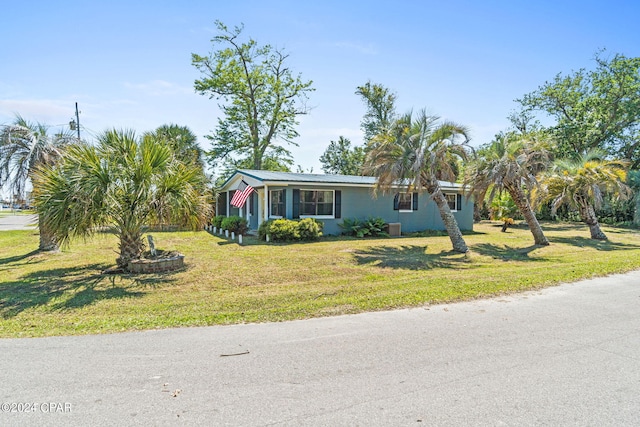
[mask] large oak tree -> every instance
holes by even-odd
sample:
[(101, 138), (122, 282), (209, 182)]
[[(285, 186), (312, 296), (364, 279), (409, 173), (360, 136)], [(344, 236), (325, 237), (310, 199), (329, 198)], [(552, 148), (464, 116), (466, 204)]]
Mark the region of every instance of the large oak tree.
[(243, 25), (230, 30), (221, 21), (215, 21), (219, 34), (211, 40), (214, 50), (206, 56), (192, 54), (192, 64), (202, 73), (202, 78), (195, 80), (195, 88), (198, 93), (223, 101), (218, 105), (222, 112), (213, 135), (207, 137), (214, 143), (207, 157), (214, 167), (221, 162), (229, 168), (239, 165), (255, 169), (273, 168), (288, 169), (286, 164), (291, 164), (291, 153), (282, 143), (297, 145), (293, 141), (298, 135), (296, 128), (298, 116), (309, 112), (306, 103), (308, 93), (313, 91), (312, 82), (303, 80), (300, 74), (294, 74), (287, 64), (288, 54), (269, 45), (260, 46), (255, 40), (241, 41)]
[(601, 53), (595, 56), (596, 66), (593, 70), (582, 69), (567, 75), (557, 74), (553, 81), (544, 84), (518, 101), (525, 110), (544, 112), (556, 120), (551, 128), (558, 145), (558, 155), (562, 157), (582, 155), (594, 149), (602, 150), (616, 158), (625, 158), (632, 161), (632, 168), (640, 168), (640, 57), (629, 58), (618, 53), (612, 59), (605, 59)]

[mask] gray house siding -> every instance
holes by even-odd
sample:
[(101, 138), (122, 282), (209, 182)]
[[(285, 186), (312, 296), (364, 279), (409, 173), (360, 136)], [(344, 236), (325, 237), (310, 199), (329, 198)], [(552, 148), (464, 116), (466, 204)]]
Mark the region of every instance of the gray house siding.
[[(339, 225), (346, 218), (352, 218), (365, 219), (369, 217), (381, 217), (388, 223), (401, 223), (402, 232), (411, 232), (427, 230), (444, 230), (444, 225), (436, 206), (427, 193), (413, 194), (418, 199), (417, 210), (406, 212), (394, 209), (394, 203), (395, 193), (383, 194), (378, 192), (377, 197), (373, 197), (370, 188), (339, 186), (329, 188), (310, 185), (291, 187), (275, 186), (269, 187), (269, 191), (285, 190), (285, 217), (289, 219), (295, 218), (294, 211), (294, 190), (331, 190), (340, 192), (341, 206), (339, 218), (327, 219), (318, 219), (324, 223), (323, 234), (328, 235), (339, 235), (342, 231)], [(462, 230), (471, 230), (473, 225), (473, 202), (461, 197), (461, 208), (457, 212), (453, 212)], [(252, 216), (251, 227), (253, 228), (254, 216)], [(257, 228), (257, 218), (255, 218), (256, 226)]]
[[(388, 223), (401, 223), (402, 232), (411, 232), (427, 230), (444, 230), (444, 226), (438, 210), (428, 193), (414, 193), (413, 197), (418, 197), (417, 210), (406, 212), (394, 209), (394, 203), (395, 193), (379, 194), (374, 198), (370, 188), (354, 188), (346, 187), (342, 189), (342, 220), (330, 220), (325, 223), (325, 234), (340, 234), (341, 230), (337, 224), (345, 218), (352, 218), (365, 219), (369, 217), (381, 217)], [(473, 230), (473, 203), (462, 196), (461, 209), (453, 213), (459, 225), (462, 230)]]
[[(384, 193), (379, 192), (374, 196), (372, 190), (375, 184), (375, 178), (355, 176), (304, 174), (267, 171), (239, 170), (222, 186), (218, 201), (219, 215), (241, 215), (248, 220), (250, 229), (256, 229), (263, 220), (271, 219), (271, 196), (264, 191), (284, 190), (284, 202), (283, 217), (289, 219), (304, 217), (304, 210), (327, 213), (315, 218), (324, 223), (323, 231), (325, 235), (341, 235), (342, 229), (338, 226), (347, 218), (365, 219), (369, 217), (379, 217), (388, 223), (400, 223), (402, 232), (411, 232), (427, 230), (444, 230), (444, 225), (435, 204), (427, 193), (414, 194), (409, 201), (404, 195), (402, 201), (406, 210), (399, 210), (400, 204), (395, 192)], [(461, 195), (462, 189), (459, 184), (441, 182), (444, 195), (452, 195), (451, 203), (455, 202), (457, 210), (453, 212), (461, 230), (473, 230), (473, 202)], [(306, 190), (333, 191), (333, 205), (309, 203), (301, 206), (301, 192)], [(232, 206), (229, 203), (241, 180), (246, 181), (256, 190), (248, 199), (242, 210)]]

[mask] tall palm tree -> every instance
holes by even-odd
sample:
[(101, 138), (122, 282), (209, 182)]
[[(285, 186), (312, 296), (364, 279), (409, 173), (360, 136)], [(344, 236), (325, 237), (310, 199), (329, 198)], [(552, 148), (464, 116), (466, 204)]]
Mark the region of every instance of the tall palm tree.
[(547, 167), (550, 160), (548, 151), (546, 147), (547, 141), (542, 134), (526, 134), (508, 133), (498, 135), (493, 142), (479, 150), (476, 157), (467, 167), (465, 177), (465, 182), (469, 187), (471, 193), (475, 195), (477, 203), (481, 203), (488, 196), (489, 201), (506, 189), (512, 199), (525, 219), (533, 236), (536, 245), (550, 245), (537, 219), (525, 190), (531, 190), (538, 186), (536, 175)]
[(441, 123), (438, 117), (428, 115), (423, 111), (414, 119), (411, 112), (395, 121), (389, 129), (373, 138), (365, 163), (365, 173), (378, 177), (376, 189), (388, 191), (401, 185), (412, 191), (425, 191), (429, 193), (437, 206), (454, 250), (463, 253), (468, 252), (468, 248), (463, 238), (456, 220), (439, 185), (439, 180), (455, 181), (457, 168), (456, 157), (466, 157), (467, 129), (460, 125), (449, 122)]
[(111, 130), (99, 136), (96, 146), (78, 145), (70, 148), (61, 164), (40, 169), (36, 175), (40, 183), (35, 198), (38, 209), (43, 212), (46, 224), (55, 234), (61, 243), (67, 243), (72, 236), (91, 236), (99, 226), (112, 226), (119, 239), (119, 256), (116, 261), (119, 267), (126, 269), (130, 260), (140, 258), (144, 248), (142, 236), (147, 225), (168, 223), (199, 228), (209, 215), (210, 207), (207, 197), (203, 195), (206, 190), (205, 178), (197, 166), (181, 161), (174, 156), (171, 148), (167, 143), (151, 138), (136, 139), (134, 132)]
[(614, 198), (626, 199), (633, 195), (630, 187), (625, 184), (629, 162), (624, 160), (606, 160), (601, 152), (592, 150), (576, 159), (555, 161), (553, 169), (543, 176), (540, 194), (540, 200), (552, 201), (552, 215), (556, 213), (558, 207), (565, 204), (578, 210), (581, 220), (589, 226), (591, 239), (606, 240), (607, 237), (600, 227), (596, 212), (601, 207), (603, 199), (603, 193), (610, 193)]
[[(70, 131), (58, 133), (54, 135), (49, 135), (49, 127), (44, 124), (28, 122), (18, 114), (12, 124), (3, 126), (0, 132), (0, 187), (8, 187), (12, 194), (16, 194), (23, 198), (29, 182), (35, 187), (38, 183), (33, 180), (34, 172), (40, 167), (46, 165), (51, 165), (59, 161), (65, 148), (71, 143), (76, 141)], [(40, 213), (39, 218), (40, 250), (50, 251), (59, 249), (54, 236), (47, 230)]]
[(204, 168), (203, 155), (203, 149), (198, 145), (196, 135), (187, 127), (174, 124), (166, 124), (159, 127), (152, 132), (145, 133), (143, 137), (151, 137), (157, 139), (163, 139), (169, 144), (174, 151), (175, 155), (183, 161), (187, 162), (191, 162)]

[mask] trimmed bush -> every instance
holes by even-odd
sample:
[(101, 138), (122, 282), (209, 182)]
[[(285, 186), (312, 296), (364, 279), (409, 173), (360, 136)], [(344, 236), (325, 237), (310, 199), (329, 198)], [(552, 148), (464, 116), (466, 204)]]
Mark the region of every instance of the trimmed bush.
[(312, 218), (306, 218), (299, 221), (297, 225), (300, 240), (306, 241), (317, 240), (322, 235), (323, 223)]
[(323, 223), (311, 218), (307, 218), (300, 220), (278, 219), (265, 221), (259, 226), (258, 233), (259, 239), (266, 240), (266, 236), (269, 235), (270, 241), (279, 242), (306, 241), (317, 240), (322, 234)]
[(239, 216), (229, 216), (224, 218), (221, 223), (221, 228), (230, 232), (234, 232), (237, 235), (244, 235), (248, 230), (248, 223), (246, 219)]
[(219, 215), (212, 218), (211, 223), (212, 226), (217, 228), (221, 228), (222, 222), (226, 217), (227, 216)]
[(268, 229), (267, 233), (272, 241), (292, 241), (299, 240), (300, 236), (297, 225), (296, 221), (285, 219), (277, 219), (273, 221)]

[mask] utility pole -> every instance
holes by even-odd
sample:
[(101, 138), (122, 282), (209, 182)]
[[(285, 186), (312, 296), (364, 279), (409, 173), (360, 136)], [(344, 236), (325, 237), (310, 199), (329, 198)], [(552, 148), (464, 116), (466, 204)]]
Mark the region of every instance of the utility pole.
[(78, 139), (80, 142), (80, 126), (79, 117), (78, 104), (76, 101), (75, 106), (76, 117), (77, 129)]
[(71, 130), (77, 130), (77, 135), (79, 142), (80, 140), (80, 126), (79, 117), (78, 104), (76, 101), (75, 106), (75, 111), (76, 119), (74, 120), (72, 119), (69, 124)]

